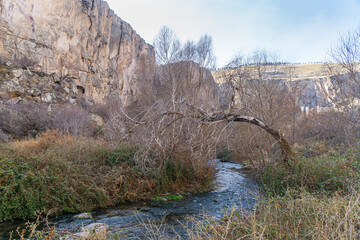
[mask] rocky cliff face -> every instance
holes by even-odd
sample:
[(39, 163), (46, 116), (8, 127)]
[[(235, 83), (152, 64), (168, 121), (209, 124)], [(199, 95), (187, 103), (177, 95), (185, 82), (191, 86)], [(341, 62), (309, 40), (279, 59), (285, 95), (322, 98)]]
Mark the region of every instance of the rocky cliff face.
[[(111, 96), (118, 96), (126, 106), (141, 99), (141, 91), (152, 91), (154, 85), (155, 59), (153, 47), (147, 43), (132, 29), (130, 25), (122, 20), (111, 10), (106, 2), (101, 0), (0, 0), (0, 60), (8, 65), (19, 66), (25, 66), (34, 72), (43, 72), (52, 76), (46, 80), (59, 85), (63, 88), (74, 92), (73, 97), (76, 98), (76, 94), (83, 94), (97, 102), (103, 102)], [(28, 91), (21, 84), (16, 88), (11, 84), (7, 87), (7, 91)], [(40, 92), (36, 94), (40, 98), (52, 101), (53, 96), (47, 92)], [(72, 82), (69, 86), (62, 82)], [(22, 77), (16, 75), (17, 79)]]
[[(261, 73), (263, 79), (271, 81), (280, 81), (285, 88), (293, 89), (294, 94), (296, 94), (297, 101), (303, 113), (307, 113), (311, 110), (318, 112), (322, 112), (335, 107), (339, 103), (341, 103), (344, 99), (339, 95), (337, 90), (340, 86), (337, 85), (336, 76), (328, 69), (331, 68), (337, 67), (336, 64), (322, 64), (317, 64), (289, 65), (267, 66), (263, 66)], [(247, 79), (258, 80), (258, 73), (254, 67), (244, 67), (249, 69), (241, 71), (242, 75), (237, 73), (238, 70), (223, 70), (213, 72), (213, 76), (220, 87), (220, 91), (221, 101), (223, 106), (229, 105), (233, 91), (230, 84), (227, 80), (231, 76), (236, 78), (245, 74), (247, 74)], [(235, 99), (241, 99), (241, 97), (235, 95)]]

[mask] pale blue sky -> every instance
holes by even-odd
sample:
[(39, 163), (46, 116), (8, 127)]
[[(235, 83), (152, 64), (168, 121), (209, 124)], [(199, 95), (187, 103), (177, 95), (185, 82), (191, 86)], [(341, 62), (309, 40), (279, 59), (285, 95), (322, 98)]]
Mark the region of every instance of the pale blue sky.
[(266, 49), (279, 55), (281, 60), (293, 62), (302, 62), (325, 61), (329, 59), (328, 51), (332, 44), (336, 43), (340, 34), (344, 34), (360, 25), (360, 0), (120, 0), (107, 0), (111, 8), (124, 20), (131, 24), (134, 28), (148, 43), (152, 43), (154, 37), (163, 25), (170, 26), (181, 40), (197, 40), (202, 34), (207, 33), (213, 37), (215, 54), (217, 58), (218, 67), (226, 64), (237, 52), (248, 53), (257, 49)]

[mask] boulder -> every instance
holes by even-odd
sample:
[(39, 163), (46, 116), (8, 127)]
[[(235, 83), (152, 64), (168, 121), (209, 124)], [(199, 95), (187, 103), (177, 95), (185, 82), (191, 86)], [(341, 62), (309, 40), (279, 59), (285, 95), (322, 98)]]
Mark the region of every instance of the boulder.
[(89, 213), (81, 213), (79, 214), (78, 214), (74, 216), (73, 217), (73, 218), (80, 219), (92, 219), (92, 215)]
[(104, 125), (104, 121), (102, 117), (96, 114), (91, 114), (91, 118), (97, 126), (102, 127)]

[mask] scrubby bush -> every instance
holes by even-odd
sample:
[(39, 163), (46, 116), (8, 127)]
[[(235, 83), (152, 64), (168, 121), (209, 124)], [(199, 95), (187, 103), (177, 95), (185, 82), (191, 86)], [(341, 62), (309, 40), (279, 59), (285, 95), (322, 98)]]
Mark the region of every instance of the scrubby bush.
[(98, 103), (94, 104), (91, 108), (91, 112), (96, 114), (103, 118), (105, 121), (110, 120), (110, 118), (114, 117), (114, 115), (122, 113), (121, 112), (121, 110), (120, 110), (123, 106), (121, 99), (116, 97), (111, 97), (113, 98), (109, 98), (104, 104)]
[(76, 136), (94, 136), (97, 131), (97, 127), (96, 123), (92, 119), (90, 113), (84, 109), (75, 105), (67, 104), (63, 104), (65, 105), (60, 105), (56, 107), (53, 111), (54, 112), (53, 116), (53, 120), (50, 128), (56, 129), (65, 134), (70, 134)]
[(48, 109), (48, 105), (44, 103), (40, 102), (32, 101), (22, 101), (18, 103), (11, 102), (5, 103), (0, 103), (0, 128), (3, 132), (15, 135), (26, 135), (29, 130), (38, 130), (45, 127), (48, 127), (51, 121), (51, 115)]
[(0, 142), (6, 142), (10, 140), (10, 137), (6, 134), (0, 129)]
[(217, 153), (217, 156), (216, 157), (221, 160), (219, 161), (224, 161), (229, 162), (234, 160), (234, 151), (231, 150), (227, 148), (222, 147), (222, 149), (221, 147)]
[(353, 116), (349, 115), (349, 112), (341, 112), (334, 110), (320, 113), (311, 113), (305, 118), (298, 122), (299, 130), (297, 134), (297, 141), (300, 142), (305, 140), (320, 141), (324, 141), (333, 146), (341, 144), (345, 144), (350, 145), (357, 140), (359, 136), (357, 134), (360, 128), (360, 126), (357, 122), (358, 120), (358, 116)]

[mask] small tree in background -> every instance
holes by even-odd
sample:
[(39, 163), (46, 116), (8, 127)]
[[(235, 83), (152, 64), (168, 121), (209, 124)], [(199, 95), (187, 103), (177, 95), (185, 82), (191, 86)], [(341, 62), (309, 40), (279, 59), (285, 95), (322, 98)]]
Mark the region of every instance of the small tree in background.
[(330, 50), (330, 56), (335, 63), (326, 64), (330, 74), (333, 75), (332, 80), (333, 87), (332, 89), (334, 98), (331, 99), (338, 113), (331, 116), (336, 119), (330, 122), (336, 122), (338, 126), (334, 126), (334, 129), (341, 129), (341, 133), (334, 137), (335, 139), (340, 138), (336, 142), (342, 141), (340, 137), (346, 136), (344, 143), (351, 144), (360, 136), (360, 105), (359, 107), (360, 95), (360, 27), (359, 27), (353, 31), (349, 31), (347, 34), (340, 36), (338, 43)]
[(155, 37), (153, 43), (155, 49), (156, 57), (156, 63), (160, 65), (165, 65), (171, 63), (185, 61), (198, 63), (202, 68), (213, 69), (216, 67), (216, 58), (213, 52), (213, 41), (212, 37), (207, 34), (202, 35), (197, 43), (188, 40), (184, 43), (180, 42), (173, 30), (166, 26), (163, 26)]

